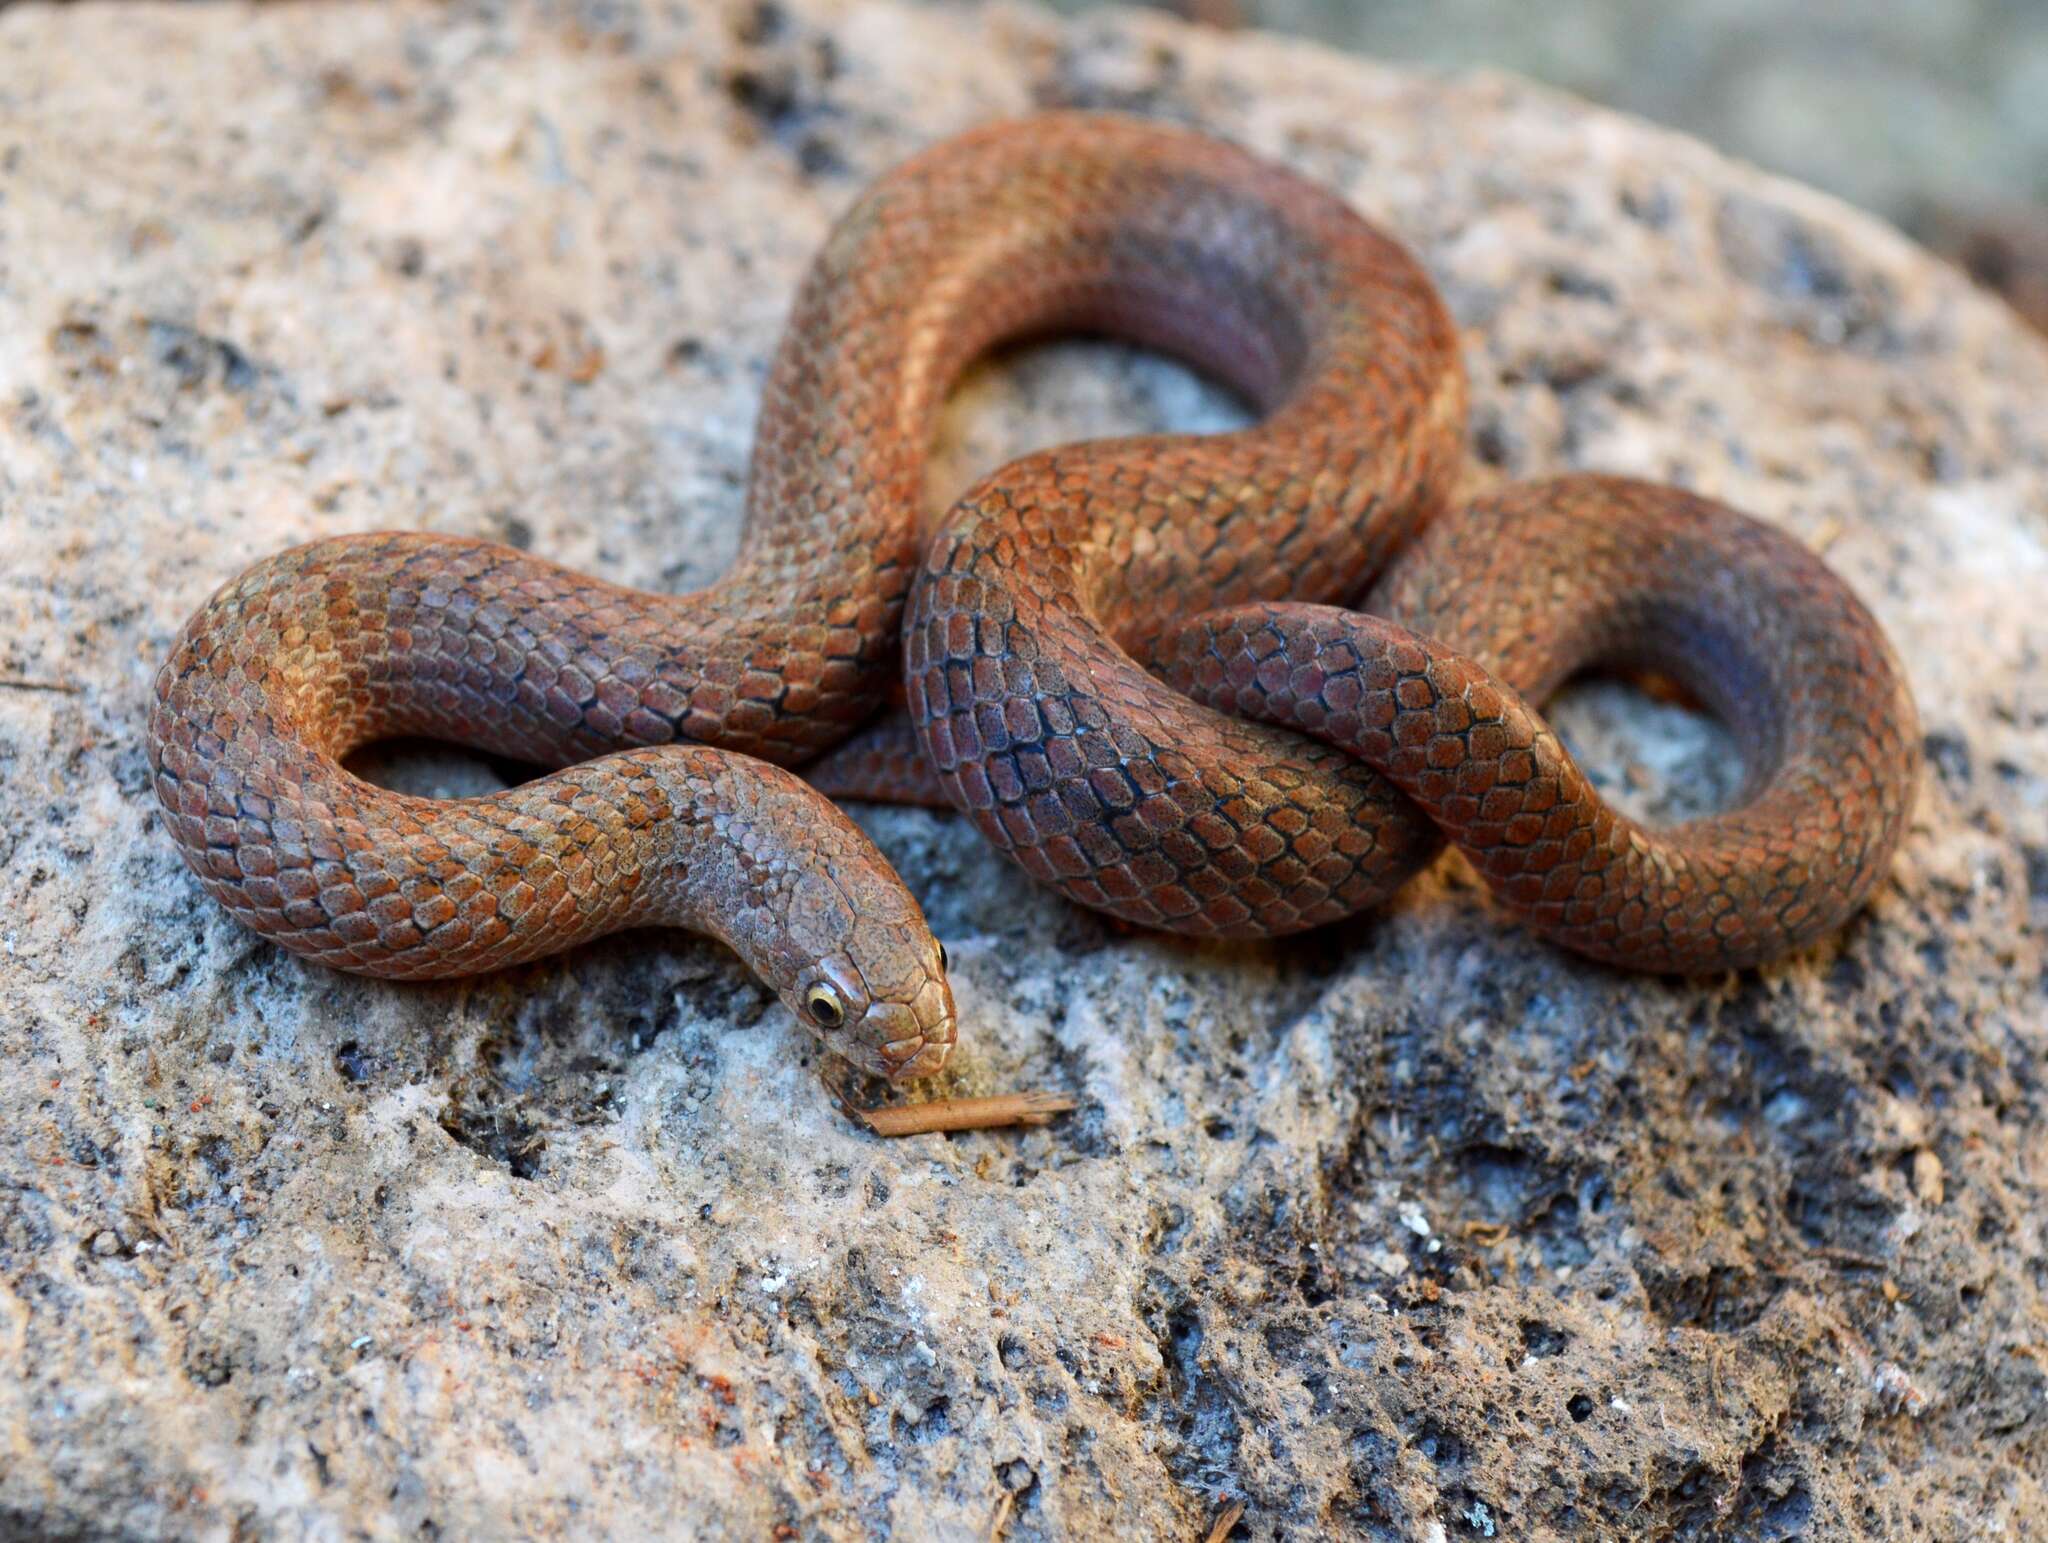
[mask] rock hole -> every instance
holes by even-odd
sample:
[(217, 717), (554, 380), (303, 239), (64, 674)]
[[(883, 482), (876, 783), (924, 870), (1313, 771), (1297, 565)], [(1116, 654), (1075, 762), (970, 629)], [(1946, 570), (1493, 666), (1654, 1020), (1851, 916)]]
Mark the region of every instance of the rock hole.
[(1663, 827), (1710, 815), (1733, 806), (1741, 792), (1747, 768), (1734, 735), (1675, 684), (1662, 676), (1596, 671), (1573, 676), (1542, 710), (1601, 795), (1620, 812), (1649, 826)]

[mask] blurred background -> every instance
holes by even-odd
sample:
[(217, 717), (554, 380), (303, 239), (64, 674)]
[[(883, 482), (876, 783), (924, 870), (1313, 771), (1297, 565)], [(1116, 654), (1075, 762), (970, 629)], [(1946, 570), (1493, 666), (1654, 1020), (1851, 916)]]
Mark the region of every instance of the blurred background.
[[(1818, 186), (1878, 213), (1956, 261), (2048, 331), (2048, 0), (1548, 0), (1157, 0), (1161, 8), (1205, 24), (1293, 33), (1391, 61), (1442, 69), (1499, 66), (1690, 132), (1731, 153)], [(1055, 9), (1074, 15), (1096, 8), (1100, 0), (1049, 0)]]

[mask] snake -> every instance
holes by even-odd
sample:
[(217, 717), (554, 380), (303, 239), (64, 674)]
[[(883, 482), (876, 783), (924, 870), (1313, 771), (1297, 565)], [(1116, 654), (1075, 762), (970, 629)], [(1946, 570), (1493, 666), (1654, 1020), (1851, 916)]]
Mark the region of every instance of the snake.
[[(1573, 949), (1621, 967), (1690, 974), (1763, 962), (1837, 930), (1869, 899), (1902, 835), (1918, 772), (1914, 709), (1898, 659), (1872, 616), (1822, 561), (1778, 529), (1681, 489), (1579, 473), (1457, 501), (1467, 391), (1459, 332), (1423, 266), (1336, 193), (1207, 134), (1113, 114), (1056, 111), (969, 129), (883, 174), (837, 222), (803, 280), (762, 389), (737, 558), (723, 577), (688, 595), (649, 593), (573, 572), (531, 552), (450, 534), (389, 532), (329, 537), (264, 559), (226, 584), (180, 630), (156, 678), (146, 740), (163, 823), (204, 889), (253, 930), (324, 966), (401, 980), (471, 975), (542, 957), (624, 927), (676, 926), (722, 939), (831, 1051), (895, 1081), (939, 1071), (958, 1035), (945, 954), (915, 899), (870, 840), (828, 796), (946, 800), (1024, 870), (1075, 901), (1143, 926), (1208, 937), (1280, 936), (1377, 905), (1451, 840), (1513, 918)], [(1106, 334), (1181, 358), (1243, 396), (1255, 417), (1243, 430), (1083, 441), (1024, 457), (979, 482), (927, 533), (921, 504), (937, 412), (965, 367), (1002, 343), (1074, 331)], [(1731, 808), (1659, 831), (1615, 813), (1539, 713), (1559, 684), (1593, 667), (1658, 671), (1736, 730), (1747, 780)], [(356, 750), (395, 735), (443, 739), (552, 770), (486, 797), (429, 799), (370, 784), (347, 768)]]

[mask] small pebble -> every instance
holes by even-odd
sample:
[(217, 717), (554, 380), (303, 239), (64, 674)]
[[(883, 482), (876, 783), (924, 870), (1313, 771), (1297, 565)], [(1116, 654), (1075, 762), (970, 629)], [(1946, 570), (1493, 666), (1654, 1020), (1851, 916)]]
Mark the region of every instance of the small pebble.
[(1925, 1206), (1937, 1207), (1943, 1204), (1945, 1197), (1945, 1174), (1941, 1159), (1931, 1150), (1923, 1148), (1915, 1153), (1912, 1160), (1911, 1175), (1914, 1194)]

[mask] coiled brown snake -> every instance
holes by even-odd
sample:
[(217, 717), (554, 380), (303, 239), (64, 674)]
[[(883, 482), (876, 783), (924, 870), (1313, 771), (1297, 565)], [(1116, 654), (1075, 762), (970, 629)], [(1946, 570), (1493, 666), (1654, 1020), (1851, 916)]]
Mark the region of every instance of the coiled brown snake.
[[(483, 972), (631, 925), (680, 925), (720, 936), (836, 1051), (896, 1078), (935, 1072), (956, 1035), (942, 952), (903, 885), (855, 826), (787, 770), (846, 739), (885, 696), (907, 596), (906, 682), (923, 768), (881, 727), (823, 760), (813, 780), (838, 792), (906, 793), (933, 780), (998, 847), (1081, 903), (1180, 932), (1246, 936), (1305, 929), (1374, 903), (1451, 837), (1515, 915), (1583, 953), (1646, 970), (1712, 970), (1766, 959), (1837, 928), (1881, 878), (1902, 829), (1917, 767), (1914, 711), (1889, 646), (1849, 590), (1790, 538), (1674, 489), (1586, 477), (1527, 485), (1449, 512), (1465, 396), (1455, 329), (1421, 268), (1333, 196), (1223, 143), (1127, 119), (1059, 113), (966, 133), (884, 176), (839, 223), (801, 290), (762, 401), (741, 556), (723, 581), (681, 598), (629, 591), (484, 542), (415, 534), (338, 537), (268, 558), (226, 586), (186, 625), (159, 676), (148, 741), (166, 823), (205, 887), (247, 925), (324, 964), (398, 978)], [(918, 568), (918, 514), (932, 417), (960, 368), (999, 340), (1084, 328), (1163, 348), (1221, 376), (1263, 411), (1243, 432), (1082, 443), (1026, 458), (986, 479), (953, 510)], [(1652, 666), (1677, 678), (1742, 735), (1750, 778), (1739, 808), (1655, 834), (1609, 811), (1530, 704), (1591, 663)], [(397, 734), (429, 736), (564, 769), (490, 797), (437, 802), (366, 785), (340, 764), (360, 744)], [(1367, 590), (1370, 616), (1329, 609)]]

